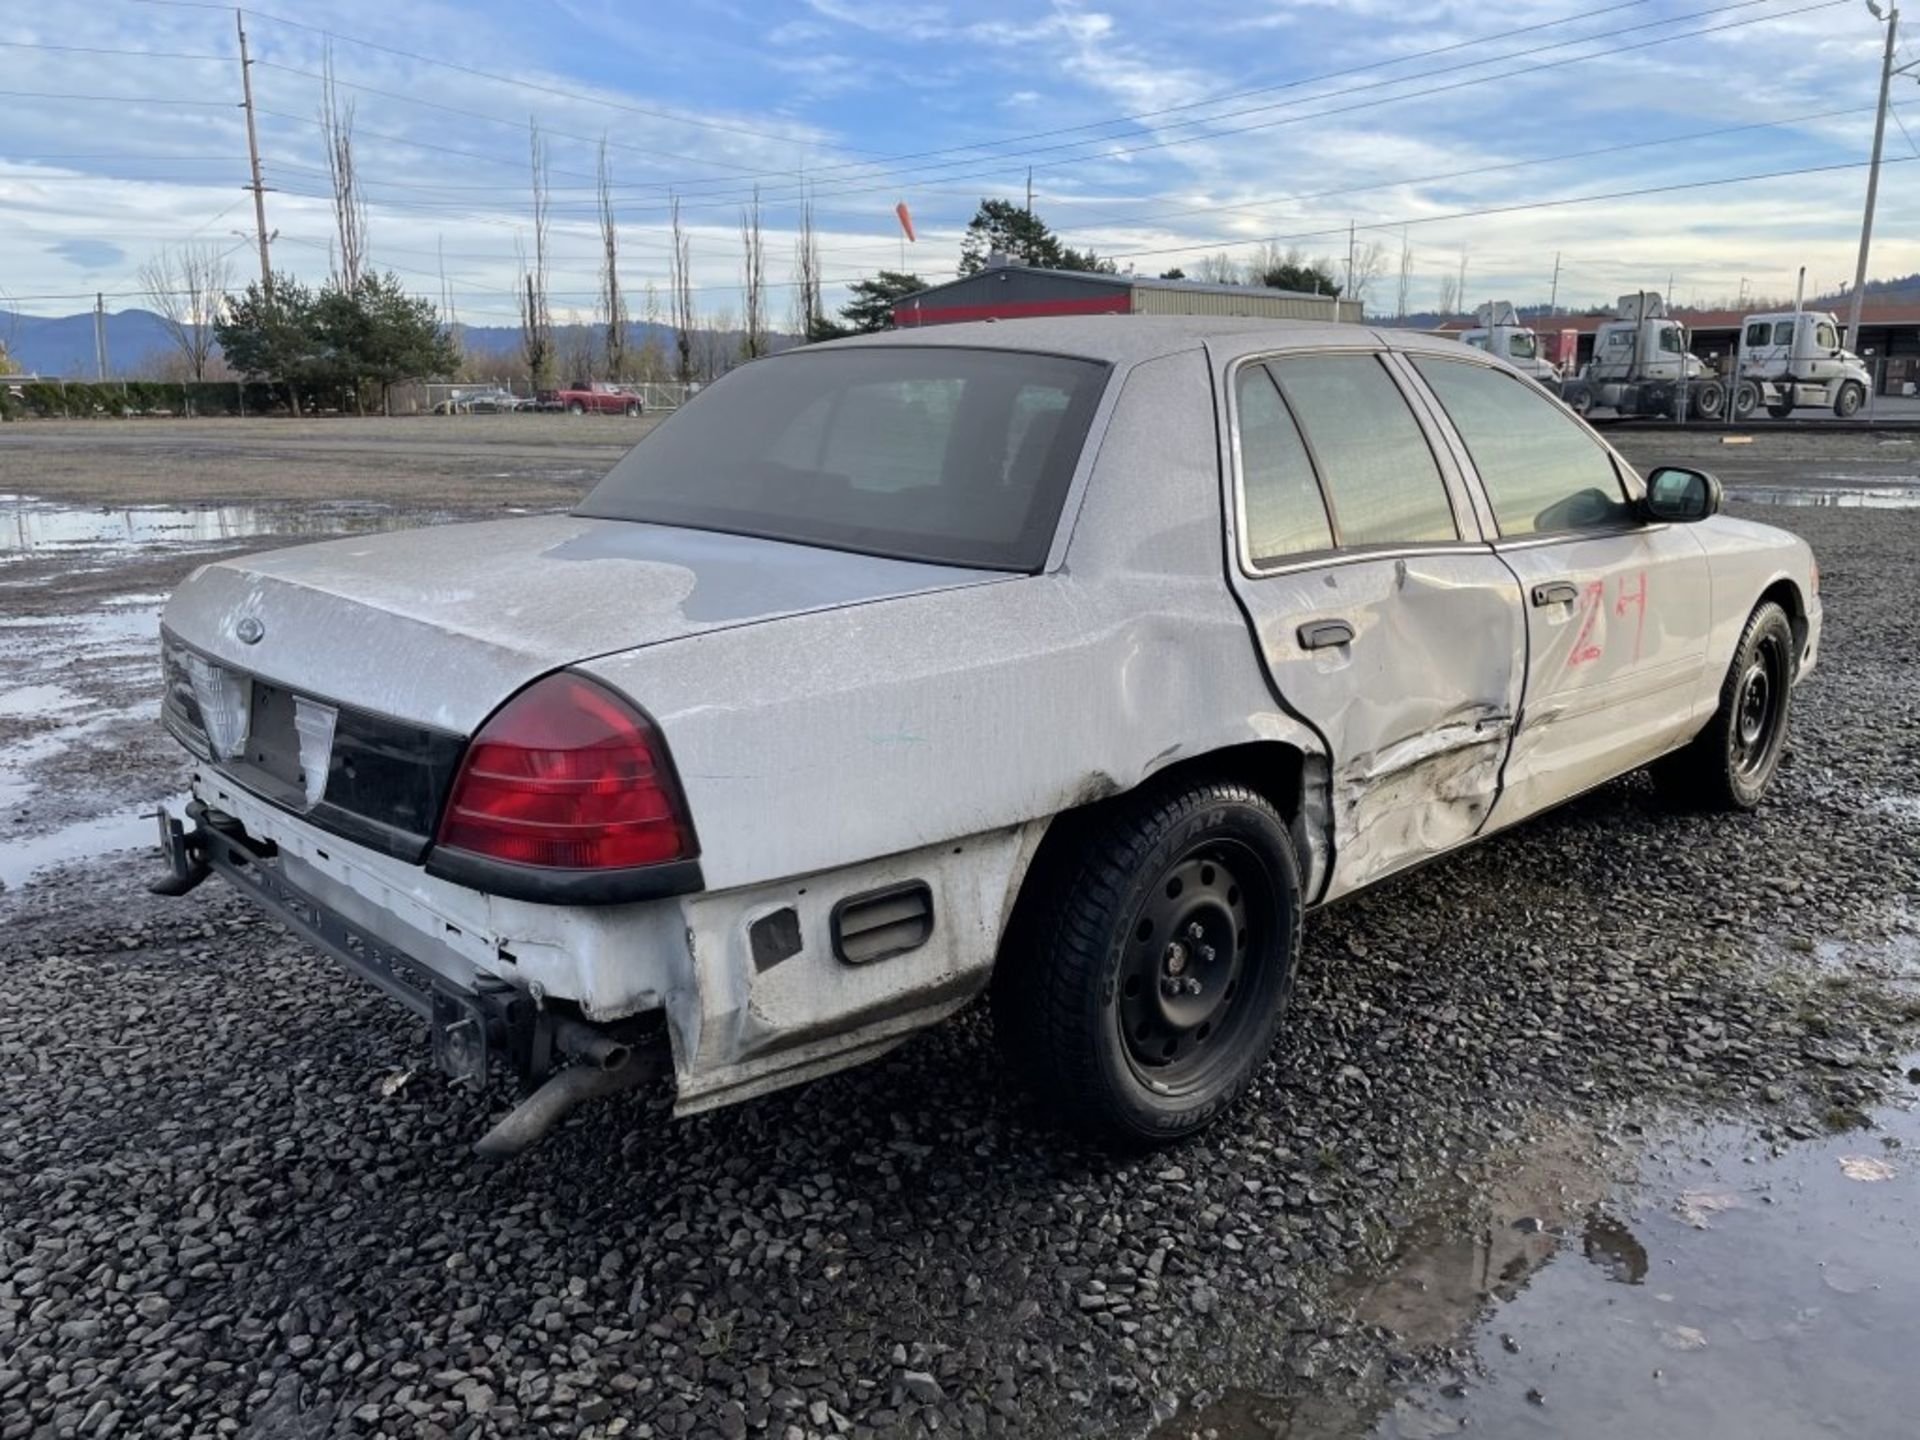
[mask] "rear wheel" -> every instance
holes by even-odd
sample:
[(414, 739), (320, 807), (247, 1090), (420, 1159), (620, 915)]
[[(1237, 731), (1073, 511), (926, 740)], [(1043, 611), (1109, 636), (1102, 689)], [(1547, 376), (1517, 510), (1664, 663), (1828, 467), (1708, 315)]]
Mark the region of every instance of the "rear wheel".
[(585, 407), (583, 403), (578, 401), (572, 401), (567, 406), (568, 413), (576, 415), (583, 415), (585, 412)]
[(1841, 418), (1851, 418), (1860, 410), (1866, 397), (1864, 387), (1856, 382), (1847, 382), (1842, 384), (1836, 395), (1834, 409), (1836, 415)]
[(1760, 398), (1758, 386), (1750, 381), (1742, 381), (1735, 388), (1733, 395), (1733, 414), (1735, 419), (1743, 421), (1750, 418), (1759, 405)]
[(1201, 782), (1132, 796), (1089, 815), (1058, 851), (1044, 857), (1020, 900), (991, 992), (996, 1033), (1037, 1096), (1068, 1125), (1108, 1140), (1134, 1144), (1174, 1141), (1208, 1125), (1241, 1094), (1269, 1052), (1290, 986), (1299, 943), (1299, 876), (1285, 821), (1265, 798), (1238, 783)]
[(1562, 397), (1575, 414), (1583, 419), (1589, 417), (1594, 407), (1592, 392), (1584, 386), (1576, 386), (1568, 389)]
[(1695, 418), (1706, 420), (1718, 420), (1724, 412), (1726, 403), (1726, 389), (1719, 381), (1710, 379), (1696, 382), (1692, 388), (1691, 399), (1691, 410)]
[(1722, 686), (1719, 706), (1705, 730), (1689, 746), (1655, 763), (1655, 781), (1669, 798), (1687, 807), (1718, 810), (1751, 810), (1760, 803), (1777, 770), (1788, 736), (1796, 658), (1792, 624), (1779, 604), (1770, 601), (1760, 604), (1749, 618)]

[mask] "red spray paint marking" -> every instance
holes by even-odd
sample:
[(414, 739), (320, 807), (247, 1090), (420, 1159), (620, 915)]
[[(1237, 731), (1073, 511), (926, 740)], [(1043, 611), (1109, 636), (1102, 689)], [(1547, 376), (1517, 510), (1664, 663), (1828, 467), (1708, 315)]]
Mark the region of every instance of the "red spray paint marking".
[(1619, 577), (1617, 582), (1619, 592), (1615, 603), (1614, 612), (1616, 616), (1623, 616), (1631, 605), (1636, 611), (1635, 645), (1633, 659), (1636, 664), (1641, 658), (1643, 637), (1646, 614), (1647, 578), (1644, 570), (1636, 574), (1637, 587), (1632, 592), (1628, 592), (1625, 576)]
[(1589, 642), (1596, 625), (1604, 611), (1605, 595), (1605, 582), (1597, 580), (1588, 583), (1583, 589), (1579, 607), (1585, 618), (1575, 638), (1568, 661), (1569, 667), (1576, 667), (1599, 659), (1603, 652), (1602, 644)]

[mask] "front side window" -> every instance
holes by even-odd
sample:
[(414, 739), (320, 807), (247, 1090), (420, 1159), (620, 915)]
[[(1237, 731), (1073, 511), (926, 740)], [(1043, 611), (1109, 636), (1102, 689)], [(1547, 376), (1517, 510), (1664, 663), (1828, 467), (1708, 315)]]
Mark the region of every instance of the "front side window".
[(720, 531), (919, 561), (1008, 570), (1038, 570), (1043, 563), (1110, 367), (1100, 362), (1032, 353), (916, 345), (822, 350), (784, 355), (742, 366), (694, 398), (645, 437), (574, 510), (578, 515)]
[(1509, 336), (1508, 350), (1510, 358), (1521, 359), (1534, 359), (1538, 353), (1538, 338), (1530, 331), (1514, 331)]
[(1436, 461), (1403, 395), (1377, 357), (1369, 354), (1305, 356), (1268, 362), (1315, 462), (1328, 503), (1336, 544), (1349, 547), (1452, 541), (1459, 535)]
[(1676, 324), (1661, 327), (1659, 334), (1659, 350), (1665, 354), (1681, 354), (1684, 349), (1682, 331)]
[(1816, 331), (1816, 344), (1821, 348), (1829, 350), (1839, 349), (1838, 337), (1834, 326), (1828, 322), (1822, 321), (1817, 324)]
[(1466, 446), (1489, 499), (1502, 537), (1622, 525), (1632, 514), (1608, 453), (1584, 427), (1534, 386), (1488, 367), (1419, 357), (1413, 363), (1435, 393)]

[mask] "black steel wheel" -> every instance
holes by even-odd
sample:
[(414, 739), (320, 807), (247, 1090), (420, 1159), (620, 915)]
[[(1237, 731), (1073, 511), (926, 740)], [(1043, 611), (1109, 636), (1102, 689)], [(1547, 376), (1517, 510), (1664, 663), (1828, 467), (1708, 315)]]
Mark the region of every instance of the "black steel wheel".
[(1243, 1091), (1272, 1047), (1298, 952), (1300, 882), (1286, 823), (1263, 796), (1237, 783), (1205, 782), (1123, 798), (1080, 816), (1063, 818), (1023, 890), (994, 976), (993, 1009), (1000, 1042), (1040, 1099), (1074, 1127), (1111, 1140), (1141, 1144), (1178, 1139), (1207, 1125)]
[(1749, 618), (1722, 687), (1720, 703), (1709, 724), (1690, 745), (1656, 763), (1655, 779), (1667, 797), (1691, 807), (1724, 810), (1751, 810), (1761, 802), (1778, 769), (1788, 736), (1797, 661), (1792, 623), (1779, 605), (1770, 601), (1760, 604)]

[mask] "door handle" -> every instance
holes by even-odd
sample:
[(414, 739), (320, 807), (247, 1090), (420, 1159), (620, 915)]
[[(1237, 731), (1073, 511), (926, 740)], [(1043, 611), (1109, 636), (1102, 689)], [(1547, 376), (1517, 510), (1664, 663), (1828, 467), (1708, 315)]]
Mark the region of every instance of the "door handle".
[(1536, 585), (1532, 591), (1531, 597), (1533, 606), (1546, 606), (1556, 604), (1571, 604), (1577, 601), (1580, 593), (1578, 587), (1571, 581), (1555, 581)]
[(1355, 638), (1354, 626), (1343, 620), (1331, 619), (1305, 623), (1298, 627), (1297, 636), (1302, 649), (1310, 650), (1348, 644)]

